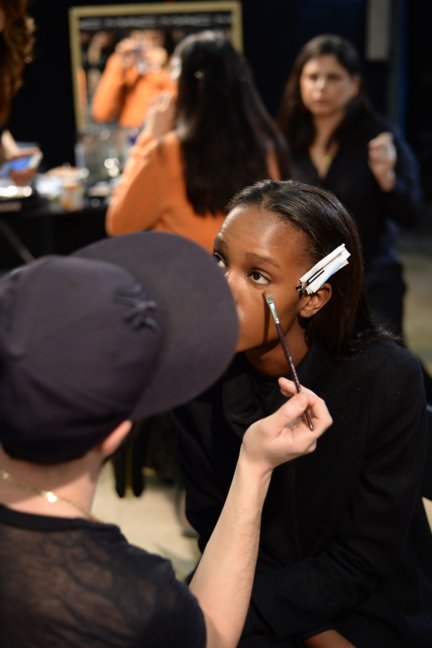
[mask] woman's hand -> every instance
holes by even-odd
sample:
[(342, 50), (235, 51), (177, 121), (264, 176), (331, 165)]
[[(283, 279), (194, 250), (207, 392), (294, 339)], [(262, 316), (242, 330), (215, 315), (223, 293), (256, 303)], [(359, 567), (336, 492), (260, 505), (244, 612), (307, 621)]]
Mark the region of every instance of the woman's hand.
[(176, 100), (175, 96), (166, 90), (157, 96), (150, 106), (145, 121), (144, 132), (155, 137), (160, 137), (169, 131), (173, 129), (174, 125), (175, 108)]
[[(34, 165), (22, 168), (15, 169), (11, 168), (8, 175), (11, 180), (18, 186), (25, 186), (29, 184), (37, 172), (38, 168), (38, 164), (36, 162)], [(8, 161), (19, 161), (20, 159), (40, 153), (39, 148), (33, 147), (35, 148), (23, 148), (18, 150), (20, 152), (8, 158)]]
[[(9, 162), (26, 157), (37, 155), (41, 153), (40, 149), (36, 146), (23, 148), (20, 148), (9, 130), (5, 130), (2, 134), (0, 142), (0, 158), (2, 162)], [(14, 169), (11, 168), (8, 172), (9, 178), (18, 186), (27, 186), (37, 172), (39, 159), (43, 156), (39, 155), (38, 159), (33, 166)]]
[[(285, 378), (279, 378), (279, 384), (282, 394), (291, 398), (279, 408), (275, 413), (252, 424), (245, 433), (242, 446), (242, 453), (250, 462), (255, 464), (264, 472), (270, 472), (278, 465), (315, 450), (318, 438), (332, 424), (332, 420), (324, 401), (311, 391), (303, 387), (301, 393), (296, 393), (295, 383)], [(312, 418), (314, 430), (310, 430), (304, 415), (307, 408)]]
[(126, 70), (136, 66), (139, 61), (143, 58), (143, 49), (142, 44), (136, 39), (130, 37), (126, 37), (117, 43), (114, 54), (118, 57), (121, 63), (121, 67)]
[(396, 164), (397, 156), (396, 148), (393, 141), (393, 135), (388, 132), (383, 132), (369, 142), (368, 148), (369, 152), (369, 167), (379, 185), (383, 191), (387, 192), (393, 190), (396, 183), (396, 179), (394, 169)]

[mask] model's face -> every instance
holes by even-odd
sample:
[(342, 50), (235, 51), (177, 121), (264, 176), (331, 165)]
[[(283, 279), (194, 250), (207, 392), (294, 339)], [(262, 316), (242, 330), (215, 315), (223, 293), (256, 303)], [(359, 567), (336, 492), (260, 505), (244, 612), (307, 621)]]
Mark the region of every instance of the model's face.
[(296, 290), (300, 277), (309, 269), (311, 265), (303, 251), (307, 245), (307, 238), (302, 232), (283, 222), (275, 215), (254, 207), (236, 207), (227, 216), (215, 241), (214, 254), (219, 264), (224, 270), (235, 300), (240, 323), (240, 335), (237, 351), (247, 351), (278, 343), (277, 332), (265, 301), (265, 294), (271, 295), (274, 299), (284, 332), (289, 334), (293, 330), (304, 339), (303, 331), (298, 322), (298, 315), (302, 300)]
[(349, 100), (359, 92), (359, 76), (351, 76), (346, 69), (340, 64), (334, 55), (323, 55), (318, 57), (310, 59), (304, 66), (300, 76), (300, 93), (305, 108), (315, 117), (325, 116), (342, 115)]

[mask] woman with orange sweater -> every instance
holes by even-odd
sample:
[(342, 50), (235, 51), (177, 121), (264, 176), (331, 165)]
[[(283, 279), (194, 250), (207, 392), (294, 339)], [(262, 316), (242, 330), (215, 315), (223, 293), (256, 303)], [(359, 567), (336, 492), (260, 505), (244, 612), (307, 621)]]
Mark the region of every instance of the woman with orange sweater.
[(108, 122), (114, 119), (121, 126), (127, 128), (141, 128), (147, 116), (152, 102), (157, 95), (164, 91), (175, 92), (175, 84), (164, 66), (168, 57), (168, 53), (164, 46), (162, 32), (158, 30), (147, 29), (131, 31), (128, 37), (121, 40), (117, 45), (114, 52), (109, 56), (104, 70), (95, 90), (92, 102), (92, 118), (98, 122)]
[(221, 33), (206, 31), (185, 38), (177, 47), (172, 60), (173, 69), (179, 69), (177, 98), (162, 94), (130, 154), (123, 175), (115, 189), (106, 217), (107, 234), (115, 235), (148, 229), (175, 233), (191, 239), (212, 252), (214, 239), (226, 214), (226, 206), (232, 195), (245, 186), (263, 178), (279, 179), (288, 177), (288, 156), (285, 141), (262, 103), (244, 58)]

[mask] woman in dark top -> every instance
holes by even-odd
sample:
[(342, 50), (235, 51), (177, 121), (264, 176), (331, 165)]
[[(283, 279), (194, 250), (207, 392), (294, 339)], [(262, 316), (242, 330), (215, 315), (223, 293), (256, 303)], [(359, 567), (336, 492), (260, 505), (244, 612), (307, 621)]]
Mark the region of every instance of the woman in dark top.
[[(275, 471), (264, 510), (259, 555), (250, 611), (240, 644), (241, 648), (352, 646), (359, 648), (426, 648), (432, 646), (432, 538), (419, 492), (425, 450), (426, 408), (421, 372), (418, 361), (389, 334), (373, 325), (364, 296), (360, 245), (354, 222), (334, 195), (319, 188), (293, 181), (281, 182), (263, 181), (237, 194), (215, 243), (214, 254), (233, 291), (241, 326), (236, 358), (222, 379), (200, 397), (176, 411), (180, 458), (185, 480), (188, 518), (199, 534), (200, 549), (204, 548), (218, 517), (229, 486), (244, 431), (251, 422), (274, 411), (281, 402), (276, 378), (290, 371), (264, 296), (273, 296), (301, 383), (325, 399), (334, 422), (315, 452)], [(308, 286), (303, 275), (343, 244), (349, 253), (348, 265), (321, 275), (317, 284)]]
[(396, 253), (395, 244), (399, 225), (408, 227), (416, 224), (421, 214), (421, 195), (417, 163), (411, 151), (400, 135), (373, 111), (365, 91), (358, 54), (351, 43), (336, 35), (323, 34), (307, 42), (298, 55), (287, 83), (280, 110), (279, 123), (291, 148), (292, 158), (292, 178), (328, 189), (334, 192), (354, 217), (358, 226), (365, 259), (365, 288), (370, 307), (378, 320), (398, 334), (403, 332), (403, 297), (405, 289), (401, 264)]

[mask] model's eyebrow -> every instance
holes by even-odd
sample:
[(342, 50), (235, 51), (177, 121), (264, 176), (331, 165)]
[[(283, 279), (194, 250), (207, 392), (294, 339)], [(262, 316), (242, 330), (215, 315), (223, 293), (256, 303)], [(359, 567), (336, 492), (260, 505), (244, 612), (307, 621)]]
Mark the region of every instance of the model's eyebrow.
[[(271, 265), (276, 268), (280, 270), (280, 265), (271, 257), (266, 256), (251, 252), (245, 253), (245, 255), (248, 262), (254, 265)], [(218, 235), (215, 239), (214, 244), (214, 250), (217, 251), (226, 252), (228, 247), (222, 237)]]
[(280, 269), (280, 265), (271, 257), (261, 255), (254, 253), (246, 253), (246, 256), (251, 263), (259, 265), (264, 264), (268, 264), (273, 266), (276, 268)]
[(214, 240), (213, 249), (216, 250), (216, 249), (225, 250), (226, 248), (226, 244), (219, 234), (218, 234)]

